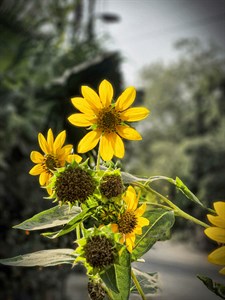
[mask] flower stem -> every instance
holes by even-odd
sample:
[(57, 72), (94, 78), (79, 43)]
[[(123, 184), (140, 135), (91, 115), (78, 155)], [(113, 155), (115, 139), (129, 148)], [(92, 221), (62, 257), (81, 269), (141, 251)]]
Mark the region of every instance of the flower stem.
[(80, 224), (78, 224), (76, 228), (76, 237), (78, 241), (81, 237), (80, 232)]
[(100, 142), (99, 144), (97, 157), (96, 170), (99, 170), (100, 168)]
[(142, 299), (142, 300), (146, 300), (146, 298), (142, 289), (134, 273), (132, 269), (131, 270), (131, 275), (135, 285)]
[(191, 221), (201, 226), (206, 228), (210, 227), (209, 225), (188, 214), (182, 210), (174, 204), (168, 199), (159, 193), (148, 186), (142, 186), (146, 189), (152, 193), (159, 197), (165, 202), (172, 208), (174, 209), (174, 210), (179, 216)]

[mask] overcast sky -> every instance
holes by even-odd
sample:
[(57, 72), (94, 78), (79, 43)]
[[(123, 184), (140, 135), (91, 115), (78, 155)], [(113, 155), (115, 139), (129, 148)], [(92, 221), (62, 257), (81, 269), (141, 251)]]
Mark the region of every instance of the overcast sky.
[(173, 48), (174, 42), (180, 38), (191, 37), (198, 37), (205, 43), (210, 39), (221, 45), (225, 48), (225, 0), (97, 0), (96, 9), (96, 14), (101, 13), (108, 12), (117, 14), (120, 18), (120, 22), (112, 24), (105, 24), (98, 20), (96, 28), (98, 37), (108, 32), (112, 38), (106, 41), (107, 48), (111, 50), (120, 50), (124, 58), (124, 62), (122, 66), (126, 85), (141, 85), (139, 78), (139, 72), (142, 67), (157, 60), (162, 60), (166, 63), (176, 59), (177, 53)]

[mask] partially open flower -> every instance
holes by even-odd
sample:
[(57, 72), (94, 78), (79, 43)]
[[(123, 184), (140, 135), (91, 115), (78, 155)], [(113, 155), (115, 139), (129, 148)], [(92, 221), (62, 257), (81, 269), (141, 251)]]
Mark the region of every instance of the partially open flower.
[(135, 189), (131, 186), (129, 186), (123, 198), (127, 206), (126, 211), (119, 215), (116, 223), (111, 225), (112, 229), (112, 231), (116, 233), (117, 232), (121, 233), (122, 235), (120, 242), (122, 243), (126, 242), (127, 250), (131, 253), (135, 245), (135, 237), (137, 233), (139, 235), (142, 234), (142, 227), (145, 226), (149, 225), (149, 220), (141, 216), (145, 213), (146, 208), (146, 204), (142, 204), (139, 208), (138, 206), (139, 196), (136, 195)]

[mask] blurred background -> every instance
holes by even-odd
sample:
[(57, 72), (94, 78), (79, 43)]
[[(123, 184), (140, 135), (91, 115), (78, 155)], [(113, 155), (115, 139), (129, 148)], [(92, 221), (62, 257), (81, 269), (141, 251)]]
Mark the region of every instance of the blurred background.
[[(3, 258), (44, 249), (63, 247), (71, 248), (74, 237), (70, 236), (49, 241), (41, 237), (36, 232), (24, 233), (11, 227), (43, 210), (52, 207), (52, 203), (44, 199), (45, 193), (39, 186), (37, 177), (33, 177), (28, 174), (33, 165), (29, 157), (31, 150), (38, 150), (37, 135), (41, 131), (45, 136), (50, 126), (57, 135), (62, 129), (67, 129), (67, 142), (76, 145), (85, 132), (85, 130), (68, 125), (67, 118), (74, 110), (70, 101), (71, 97), (80, 95), (80, 85), (88, 85), (96, 90), (102, 78), (112, 82), (117, 96), (126, 87), (132, 85), (137, 88), (137, 98), (136, 105), (144, 105), (152, 111), (149, 118), (136, 126), (143, 136), (142, 142), (126, 142), (126, 154), (121, 168), (137, 175), (162, 175), (170, 177), (179, 176), (204, 204), (211, 207), (214, 200), (224, 200), (225, 194), (225, 101), (224, 97), (225, 93), (225, 0), (219, 0), (38, 0), (34, 1), (18, 0), (0, 0), (0, 6), (0, 234), (0, 257)], [(13, 268), (0, 266), (1, 300), (52, 300), (86, 299), (83, 293), (80, 297), (74, 294), (69, 286), (72, 281), (80, 282), (69, 267), (42, 269)], [(205, 256), (216, 245), (205, 238), (201, 227), (177, 219), (173, 232), (176, 240), (191, 243), (196, 251), (203, 251)], [(163, 183), (154, 186), (186, 211), (205, 221), (205, 212), (185, 199), (170, 186)], [(167, 296), (167, 300), (181, 299)], [(169, 244), (165, 251), (169, 251)], [(77, 270), (77, 274), (83, 270)]]

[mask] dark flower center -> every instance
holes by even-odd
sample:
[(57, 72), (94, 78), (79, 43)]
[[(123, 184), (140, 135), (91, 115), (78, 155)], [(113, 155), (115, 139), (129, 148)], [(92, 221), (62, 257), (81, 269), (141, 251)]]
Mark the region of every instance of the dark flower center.
[(57, 177), (55, 185), (55, 189), (58, 200), (64, 202), (68, 202), (73, 203), (78, 200), (79, 202), (83, 203), (88, 197), (92, 195), (95, 189), (96, 185), (96, 184), (94, 180), (88, 172), (79, 168), (75, 168), (69, 167)]
[(122, 194), (123, 192), (123, 185), (122, 181), (121, 176), (115, 175), (107, 175), (103, 177), (101, 182), (100, 185), (100, 191), (102, 195), (109, 199), (113, 197), (116, 197)]
[(103, 236), (94, 236), (90, 238), (89, 237), (86, 244), (84, 247), (84, 249), (86, 260), (92, 267), (97, 268), (103, 268), (110, 265), (114, 263), (115, 260), (114, 255), (114, 250), (112, 242), (107, 237)]
[(116, 126), (120, 124), (121, 122), (120, 116), (118, 112), (117, 113), (114, 107), (113, 109), (110, 105), (108, 108), (104, 108), (100, 111), (98, 115), (97, 124), (98, 128), (107, 133), (115, 132), (116, 130)]
[(60, 166), (59, 162), (55, 156), (51, 154), (47, 154), (45, 157), (45, 159), (43, 163), (45, 167), (46, 171), (51, 172), (49, 171), (54, 171), (55, 169), (60, 167)]
[(137, 226), (138, 222), (137, 218), (134, 212), (132, 211), (126, 211), (125, 213), (121, 215), (120, 219), (118, 221), (118, 231), (121, 233), (125, 234), (132, 233), (136, 226)]

